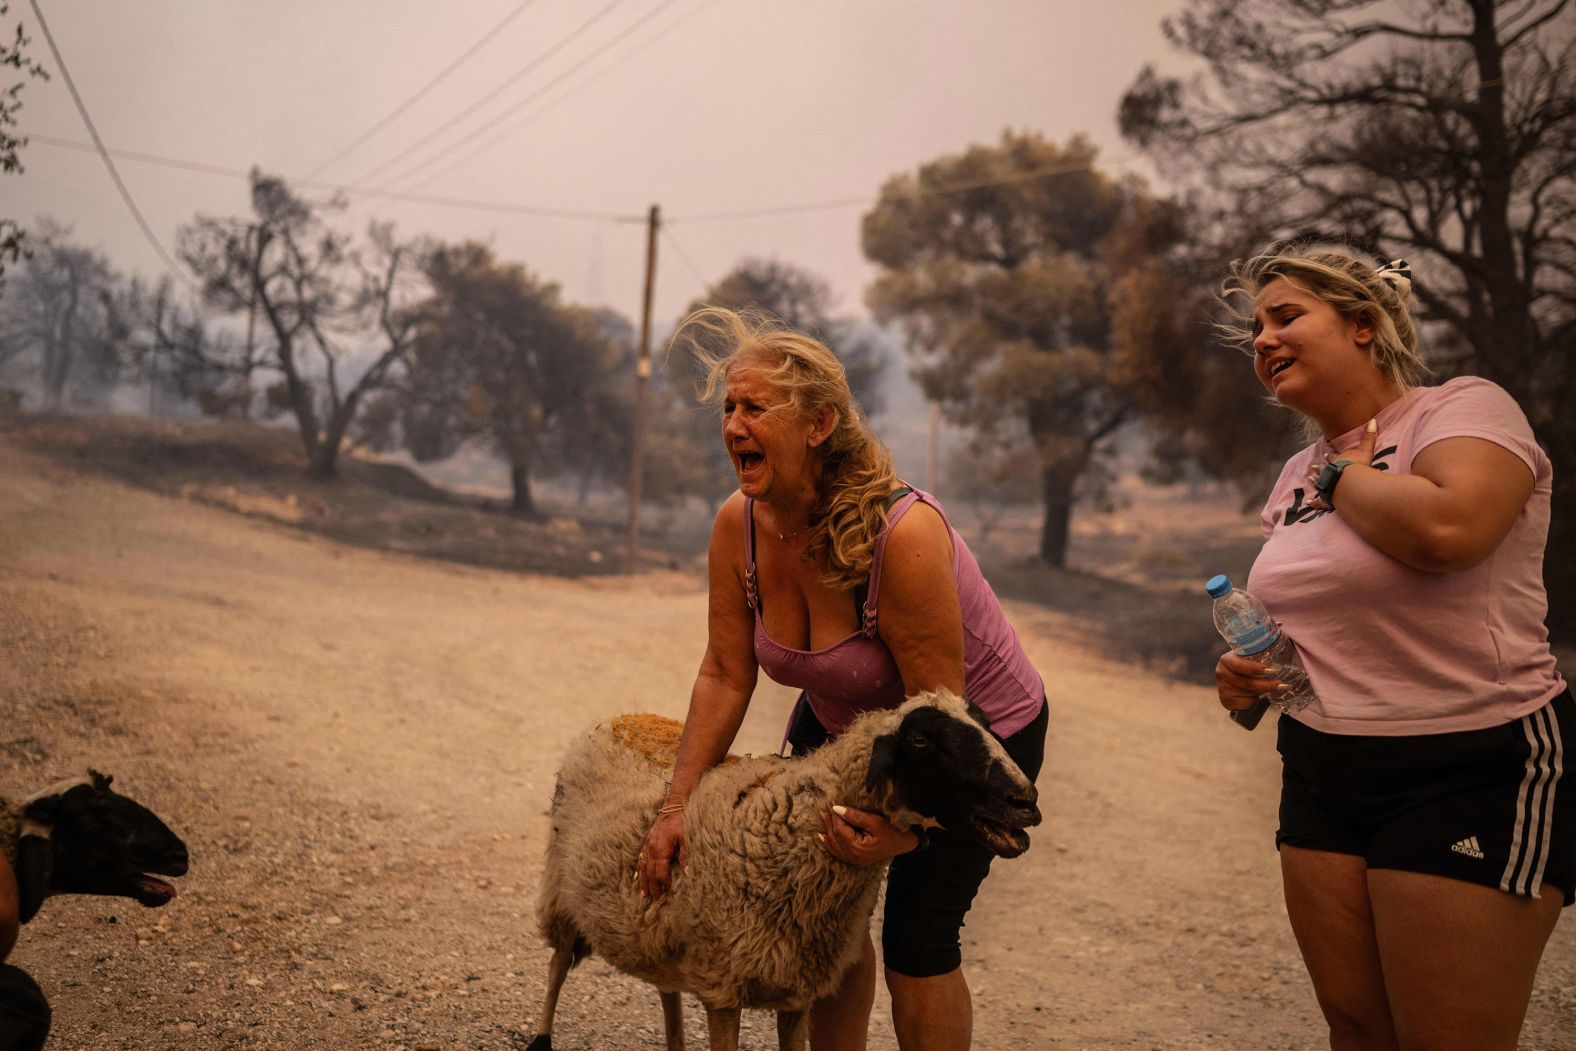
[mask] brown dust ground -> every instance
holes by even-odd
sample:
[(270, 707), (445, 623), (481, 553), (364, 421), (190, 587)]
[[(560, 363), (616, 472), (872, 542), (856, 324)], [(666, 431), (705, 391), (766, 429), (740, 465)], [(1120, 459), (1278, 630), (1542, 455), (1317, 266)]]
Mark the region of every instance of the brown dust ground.
[[(603, 542), (413, 497), (417, 510), (398, 515), (366, 494), (363, 515), (390, 536), (435, 537), (462, 517), (494, 546), (563, 542), (555, 569), (540, 551), (511, 553), (507, 569), (420, 557), (354, 535), (334, 539), (303, 527), (302, 516), (348, 514), (295, 477), (235, 484), (236, 465), (115, 460), (13, 425), (0, 434), (0, 794), (16, 794), (92, 764), (185, 835), (195, 862), (176, 902), (157, 912), (120, 900), (69, 898), (49, 901), (12, 956), (50, 992), (57, 1018), (51, 1049), (523, 1049), (539, 1007), (547, 956), (530, 920), (555, 762), (571, 738), (598, 721), (635, 709), (681, 718), (704, 638), (703, 584), (692, 571), (574, 577), (565, 567)], [(1159, 653), (1136, 635), (1163, 633), (1166, 609), (1200, 608), (1175, 530), (1210, 527), (1201, 509), (1137, 507), (1084, 533), (1084, 557), (1126, 584), (1079, 574), (1039, 579), (1026, 568), (1000, 584), (1021, 637), (1051, 686), (1052, 719), (1041, 801), (1047, 819), (1024, 858), (998, 863), (964, 930), (978, 1048), (1322, 1048), (1324, 1032), (1283, 915), (1272, 840), (1278, 768), (1269, 724), (1247, 735), (1224, 720), (1209, 689), (1165, 675), (1195, 667), (1196, 631)], [(661, 1047), (661, 1013), (654, 993), (591, 959), (569, 977), (556, 1038), (565, 1050)], [(1526, 1048), (1576, 1047), (1576, 922), (1567, 916), (1546, 953), (1523, 1038)], [(776, 748), (788, 700), (785, 690), (762, 686), (735, 748), (759, 753)], [(745, 1047), (776, 1047), (769, 1016), (747, 1015)], [(878, 1001), (870, 1046), (895, 1048), (884, 1003)], [(1100, 602), (1103, 630), (1092, 633), (1067, 610)], [(689, 1005), (690, 1046), (705, 1047), (701, 1012)]]

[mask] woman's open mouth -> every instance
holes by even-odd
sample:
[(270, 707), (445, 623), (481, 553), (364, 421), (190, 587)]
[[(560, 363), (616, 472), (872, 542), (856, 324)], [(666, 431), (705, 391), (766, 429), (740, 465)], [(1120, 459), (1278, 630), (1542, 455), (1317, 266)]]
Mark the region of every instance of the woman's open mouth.
[(765, 460), (763, 454), (753, 451), (736, 451), (735, 455), (740, 475), (752, 472), (761, 466)]

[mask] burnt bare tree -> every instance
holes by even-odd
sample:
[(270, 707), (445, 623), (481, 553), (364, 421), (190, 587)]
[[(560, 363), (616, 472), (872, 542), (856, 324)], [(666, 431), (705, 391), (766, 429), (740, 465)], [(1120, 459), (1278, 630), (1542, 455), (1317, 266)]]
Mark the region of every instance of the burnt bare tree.
[(70, 394), (73, 400), (93, 402), (115, 384), (128, 338), (125, 293), (121, 279), (101, 252), (72, 241), (69, 228), (44, 218), (30, 239), (29, 258), (16, 270), (0, 307), (0, 364), (10, 359), (25, 359), (25, 367), (35, 375), (45, 409), (61, 409)]
[(281, 377), (268, 393), (272, 403), (294, 415), (312, 477), (333, 478), (347, 433), (367, 396), (389, 386), (402, 370), (414, 340), (418, 312), (413, 304), (420, 292), (417, 248), (396, 240), (391, 225), (373, 224), (363, 244), (328, 226), (319, 207), (294, 194), (283, 180), (254, 170), (252, 176), (252, 217), (242, 218), (199, 217), (179, 231), (179, 254), (201, 281), (207, 306), (238, 316), (255, 312), (258, 326), (266, 333), (256, 365)]
[(163, 399), (194, 402), (205, 415), (248, 417), (252, 395), (252, 376), (266, 359), (245, 339), (215, 323), (199, 302), (188, 302), (178, 293), (171, 278), (163, 276), (150, 288), (134, 279), (129, 297), (131, 322), (130, 361), (149, 385), (149, 415), (158, 415)]
[[(1173, 172), (1191, 168), (1217, 189), (1266, 205), (1281, 235), (1338, 234), (1413, 262), (1415, 292), (1433, 329), (1434, 360), (1442, 372), (1473, 372), (1497, 382), (1519, 400), (1556, 467), (1551, 552), (1567, 552), (1576, 542), (1576, 124), (1576, 4), (1569, 0), (1421, 0), (1403, 4), (1362, 0), (1195, 0), (1184, 14), (1163, 23), (1172, 44), (1206, 61), (1209, 74), (1188, 82), (1146, 68), (1122, 101), (1123, 133), (1167, 159)], [(1576, 632), (1576, 560), (1559, 554), (1546, 560), (1551, 628), (1568, 637)]]

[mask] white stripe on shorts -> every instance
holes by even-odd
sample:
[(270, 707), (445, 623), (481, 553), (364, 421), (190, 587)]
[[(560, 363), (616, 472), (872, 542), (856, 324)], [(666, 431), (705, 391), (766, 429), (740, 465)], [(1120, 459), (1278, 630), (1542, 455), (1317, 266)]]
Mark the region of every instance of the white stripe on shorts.
[(1525, 774), (1518, 794), (1514, 832), (1506, 868), (1500, 883), (1500, 890), (1527, 896), (1533, 896), (1541, 885), (1548, 856), (1552, 829), (1556, 787), (1563, 774), (1563, 746), (1557, 722), (1549, 705), (1520, 720), (1529, 747)]

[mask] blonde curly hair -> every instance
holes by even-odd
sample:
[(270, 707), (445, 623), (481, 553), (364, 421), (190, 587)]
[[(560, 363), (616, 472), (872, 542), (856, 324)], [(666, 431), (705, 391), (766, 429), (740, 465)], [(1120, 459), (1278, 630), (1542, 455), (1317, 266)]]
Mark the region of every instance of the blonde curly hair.
[(829, 587), (845, 591), (867, 580), (876, 542), (887, 525), (886, 498), (900, 485), (889, 450), (875, 436), (854, 403), (842, 364), (823, 342), (792, 328), (763, 311), (707, 307), (692, 312), (680, 323), (670, 343), (670, 349), (684, 337), (705, 373), (701, 400), (711, 405), (722, 402), (728, 370), (741, 361), (764, 364), (769, 383), (786, 397), (772, 410), (810, 419), (830, 408), (835, 423), (818, 449), (817, 503), (811, 512), (801, 557), (825, 566), (821, 579)]
[[(1365, 322), (1375, 332), (1369, 351), (1371, 361), (1401, 395), (1420, 385), (1430, 371), (1421, 353), (1417, 328), (1410, 306), (1411, 280), (1391, 273), (1384, 273), (1343, 244), (1316, 243), (1278, 246), (1265, 253), (1231, 263), (1217, 297), (1230, 313), (1217, 327), (1229, 342), (1252, 355), (1254, 335), (1252, 304), (1264, 287), (1277, 278), (1285, 279), (1331, 306), (1342, 318)], [(1306, 432), (1316, 437), (1319, 429), (1309, 420), (1304, 420)]]

